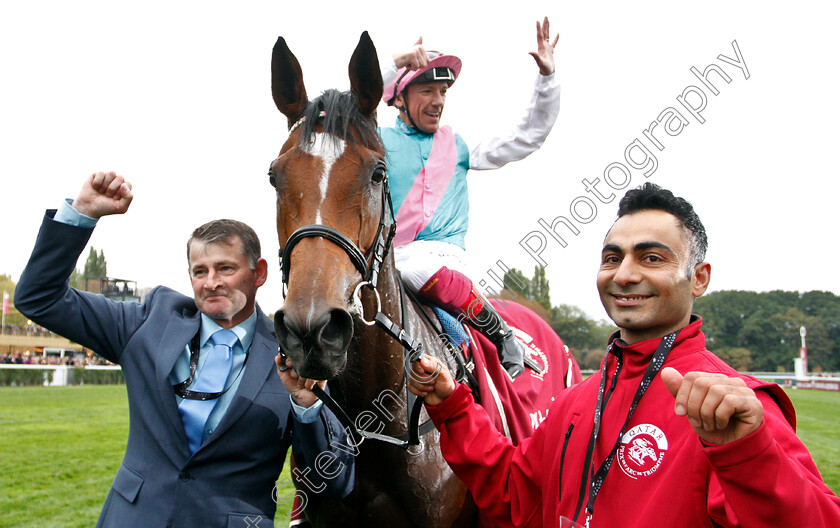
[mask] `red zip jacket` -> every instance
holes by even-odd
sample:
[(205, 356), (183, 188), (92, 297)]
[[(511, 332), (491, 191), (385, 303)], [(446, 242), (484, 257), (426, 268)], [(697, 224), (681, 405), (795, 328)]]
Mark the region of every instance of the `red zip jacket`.
[[(764, 407), (764, 421), (757, 431), (735, 442), (723, 446), (704, 445), (685, 418), (674, 414), (674, 401), (658, 374), (637, 406), (595, 502), (590, 527), (764, 527), (769, 526), (840, 527), (840, 500), (824, 483), (808, 451), (795, 434), (795, 415), (791, 402), (778, 386), (738, 373), (706, 349), (699, 317), (679, 332), (665, 364), (684, 374), (690, 371), (716, 372), (739, 377), (755, 390)], [(441, 446), (445, 458), (458, 476), (466, 483), (482, 511), (501, 526), (559, 526), (560, 517), (573, 517), (580, 495), (584, 458), (593, 427), (593, 414), (601, 376), (600, 371), (580, 384), (560, 392), (547, 417), (532, 437), (514, 447), (492, 424), (483, 410), (473, 402), (469, 389), (461, 384), (445, 402), (427, 409), (441, 432)], [(623, 356), (623, 364), (605, 410), (593, 457), (594, 468), (599, 468), (616, 441), (643, 374), (661, 339), (651, 339), (627, 346), (616, 340), (608, 357), (607, 391), (614, 380), (618, 355)], [(588, 486), (577, 522), (585, 524), (584, 510), (588, 496)]]

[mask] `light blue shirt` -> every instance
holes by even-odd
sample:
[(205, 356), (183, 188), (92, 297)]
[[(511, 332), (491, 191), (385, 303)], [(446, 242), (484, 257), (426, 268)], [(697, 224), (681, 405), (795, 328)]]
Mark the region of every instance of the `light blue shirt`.
[[(219, 397), (205, 424), (204, 439), (208, 438), (217, 427), (228, 408), (235, 394), (244, 372), (246, 353), (251, 344), (256, 324), (256, 311), (249, 318), (230, 329), (237, 335), (238, 340), (232, 348), (233, 357), (230, 373), (225, 384), (226, 392)], [(199, 337), (199, 359), (193, 383), (197, 380), (211, 351), (214, 346), (210, 339), (213, 334), (222, 328), (211, 318), (202, 313)], [(188, 378), (190, 370), (189, 365), (191, 352), (189, 343), (178, 358), (170, 375), (170, 380), (173, 385), (179, 384)], [(176, 400), (179, 406), (184, 399), (176, 395)]]
[[(215, 430), (228, 408), (244, 375), (246, 353), (252, 342), (257, 319), (255, 311), (249, 318), (231, 329), (239, 339), (232, 349), (233, 359), (231, 370), (228, 380), (230, 387), (218, 400), (205, 425), (205, 439)], [(85, 228), (94, 228), (98, 220), (85, 215), (72, 208), (72, 199), (67, 199), (61, 203), (54, 216), (54, 221)], [(211, 318), (202, 313), (201, 316), (199, 361), (196, 371), (196, 380), (206, 360), (209, 350), (213, 347), (208, 338), (222, 328)], [(190, 345), (188, 344), (177, 360), (169, 377), (173, 385), (183, 382), (189, 375)], [(297, 405), (290, 396), (295, 418), (302, 423), (310, 423), (316, 421), (323, 403), (319, 400), (308, 408)], [(176, 395), (176, 400), (179, 405), (183, 399)]]

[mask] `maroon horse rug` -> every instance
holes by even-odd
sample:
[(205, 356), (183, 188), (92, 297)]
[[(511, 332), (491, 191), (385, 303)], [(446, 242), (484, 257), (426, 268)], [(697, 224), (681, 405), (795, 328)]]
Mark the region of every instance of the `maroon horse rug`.
[(479, 387), (478, 398), (498, 430), (512, 440), (515, 444), (530, 436), (545, 418), (556, 394), (568, 387), (581, 381), (582, 377), (579, 366), (569, 350), (553, 329), (541, 318), (527, 308), (514, 302), (501, 299), (491, 299), (491, 303), (514, 331), (516, 336), (526, 347), (526, 353), (543, 370), (540, 374), (527, 367), (523, 373), (512, 381), (501, 365), (494, 345), (482, 334), (467, 326), (471, 342), (470, 351), (476, 368), (473, 373)]

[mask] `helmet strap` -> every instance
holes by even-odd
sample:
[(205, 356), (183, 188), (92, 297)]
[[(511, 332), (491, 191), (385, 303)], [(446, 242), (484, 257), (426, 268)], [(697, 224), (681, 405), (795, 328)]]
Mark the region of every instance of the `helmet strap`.
[(408, 117), (411, 127), (420, 132), (423, 132), (417, 125), (413, 119), (408, 109), (407, 92), (407, 87), (401, 93), (405, 106), (397, 106), (396, 101), (394, 105), (397, 110), (404, 113)]

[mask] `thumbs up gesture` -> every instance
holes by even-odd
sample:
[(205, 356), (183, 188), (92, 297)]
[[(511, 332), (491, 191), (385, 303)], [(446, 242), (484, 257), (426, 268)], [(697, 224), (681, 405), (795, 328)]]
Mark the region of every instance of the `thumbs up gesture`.
[(675, 400), (675, 412), (677, 416), (685, 416), (702, 441), (708, 444), (726, 444), (740, 439), (757, 430), (763, 421), (763, 407), (753, 390), (746, 386), (745, 382), (739, 378), (731, 378), (719, 373), (690, 372), (683, 376), (675, 368), (665, 367), (660, 374), (663, 381)]

